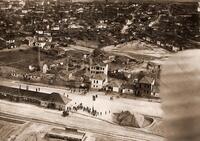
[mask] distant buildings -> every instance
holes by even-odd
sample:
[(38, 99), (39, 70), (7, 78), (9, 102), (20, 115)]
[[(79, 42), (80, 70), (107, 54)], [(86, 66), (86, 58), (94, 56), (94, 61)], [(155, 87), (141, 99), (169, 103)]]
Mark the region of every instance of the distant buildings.
[[(156, 41), (160, 41), (159, 46), (169, 50), (166, 44), (173, 46), (173, 36), (176, 32), (182, 36), (191, 36), (191, 32), (195, 30), (196, 26), (195, 15), (200, 9), (195, 2), (187, 3), (174, 3), (167, 6), (161, 3), (157, 5), (145, 3), (144, 4), (126, 3), (109, 3), (103, 8), (98, 4), (92, 2), (86, 4), (80, 2), (78, 6), (74, 3), (62, 2), (56, 0), (54, 1), (29, 0), (25, 1), (21, 0), (0, 0), (0, 10), (5, 13), (8, 13), (1, 19), (8, 19), (8, 17), (18, 20), (23, 22), (17, 26), (17, 30), (11, 28), (11, 30), (16, 31), (21, 34), (16, 34), (23, 37), (28, 35), (34, 36), (35, 34), (41, 35), (46, 32), (51, 35), (54, 41), (61, 43), (60, 40), (65, 35), (71, 40), (66, 43), (70, 43), (80, 39), (86, 41), (95, 42), (98, 46), (115, 45), (133, 40), (134, 39), (143, 39), (148, 42), (155, 44), (157, 44)], [(3, 20), (0, 22), (4, 22), (3, 27), (0, 26), (1, 29), (16, 26), (15, 20), (11, 21)], [(146, 37), (146, 33), (150, 35), (156, 34), (156, 36), (150, 37)], [(163, 40), (159, 40), (160, 35), (156, 33), (158, 32), (163, 36)], [(166, 36), (172, 36), (170, 41)], [(42, 46), (42, 44), (38, 44), (38, 46)], [(180, 46), (181, 42), (177, 44)], [(188, 32), (185, 34), (182, 32)]]
[(198, 2), (198, 6), (199, 4), (197, 11), (200, 12), (200, 2)]

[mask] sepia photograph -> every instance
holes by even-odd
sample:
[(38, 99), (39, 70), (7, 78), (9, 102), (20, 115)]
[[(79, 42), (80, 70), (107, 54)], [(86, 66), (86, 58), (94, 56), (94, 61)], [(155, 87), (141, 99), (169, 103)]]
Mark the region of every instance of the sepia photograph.
[(194, 0), (0, 0), (0, 141), (200, 141), (200, 88), (200, 0)]

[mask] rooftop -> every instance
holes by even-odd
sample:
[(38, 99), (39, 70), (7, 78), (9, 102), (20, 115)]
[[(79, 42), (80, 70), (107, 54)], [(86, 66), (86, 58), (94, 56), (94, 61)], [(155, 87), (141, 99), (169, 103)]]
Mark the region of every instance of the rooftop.
[(39, 100), (53, 102), (62, 104), (66, 104), (71, 100), (67, 98), (58, 93), (53, 93), (49, 94), (40, 92), (25, 90), (21, 89), (8, 87), (4, 86), (0, 86), (0, 92), (6, 93), (17, 96), (23, 97), (27, 97)]
[(85, 135), (86, 134), (81, 132), (75, 131), (68, 131), (61, 129), (57, 128), (53, 128), (48, 134), (51, 134), (59, 136), (71, 138), (76, 139), (82, 139)]
[(98, 80), (102, 80), (106, 79), (106, 75), (104, 74), (96, 74), (94, 75), (90, 78)]
[(154, 79), (150, 77), (146, 76), (145, 75), (142, 79), (141, 78), (139, 82), (142, 83), (147, 84), (151, 84), (152, 83)]

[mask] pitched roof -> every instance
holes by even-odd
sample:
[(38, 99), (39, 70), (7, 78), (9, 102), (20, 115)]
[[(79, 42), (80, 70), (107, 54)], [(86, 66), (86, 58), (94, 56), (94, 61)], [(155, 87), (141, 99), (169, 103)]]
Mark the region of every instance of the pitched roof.
[(21, 89), (8, 87), (4, 86), (0, 86), (0, 92), (8, 93), (8, 94), (17, 96), (22, 97), (26, 97), (35, 99), (45, 101), (58, 103), (62, 104), (66, 104), (71, 100), (58, 93), (53, 93), (49, 94), (40, 92), (25, 90)]
[(123, 83), (124, 82), (116, 79), (112, 80), (110, 80), (112, 81), (108, 84), (114, 87), (121, 87)]
[(94, 60), (93, 61), (91, 65), (91, 66), (95, 67), (99, 66), (100, 67), (104, 67), (108, 64), (100, 61)]
[(16, 96), (20, 96), (22, 97), (24, 96), (37, 99), (40, 100), (44, 99), (44, 97), (48, 94), (39, 92), (25, 90), (21, 89), (8, 87), (4, 86), (0, 86), (0, 92), (11, 94)]
[(69, 103), (70, 99), (69, 99), (66, 97), (58, 93), (51, 93), (50, 95), (45, 97), (43, 100), (56, 103), (65, 104)]
[(71, 138), (78, 139), (82, 139), (85, 135), (85, 133), (77, 131), (71, 131), (67, 130), (67, 131), (62, 129), (56, 128), (54, 128), (48, 133), (51, 134), (59, 136)]
[(154, 79), (150, 77), (145, 76), (141, 79), (140, 79), (139, 83), (150, 84), (152, 83)]
[(106, 75), (104, 74), (96, 74), (94, 75), (90, 78), (98, 80), (102, 80), (106, 79)]

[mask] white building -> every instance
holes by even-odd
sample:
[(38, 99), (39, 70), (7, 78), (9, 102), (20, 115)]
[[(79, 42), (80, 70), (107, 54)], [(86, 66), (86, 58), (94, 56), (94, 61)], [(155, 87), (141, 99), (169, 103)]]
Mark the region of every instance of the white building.
[(35, 42), (35, 46), (42, 48), (44, 48), (44, 47), (46, 44), (46, 42)]
[(48, 68), (47, 64), (44, 64), (42, 69), (43, 73), (47, 73), (48, 69)]
[(180, 48), (176, 46), (172, 46), (172, 51), (177, 52), (181, 49)]
[(96, 74), (90, 79), (91, 83), (91, 88), (96, 89), (102, 89), (104, 85), (105, 86), (106, 85), (108, 80), (106, 75), (104, 74)]
[(103, 64), (99, 65), (101, 64), (97, 64), (95, 65), (91, 65), (90, 68), (90, 73), (93, 74), (103, 74), (108, 75), (108, 64)]

